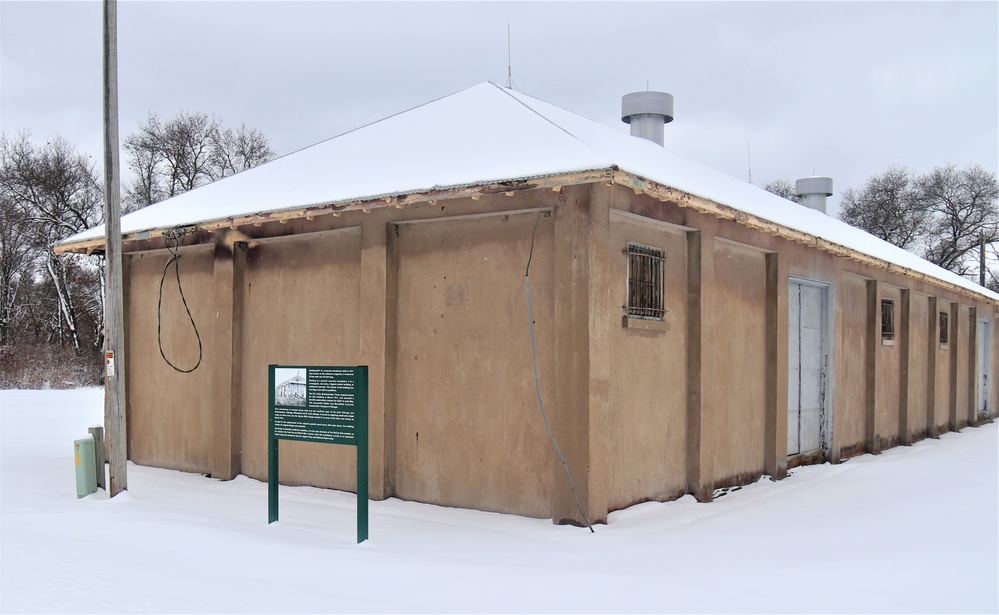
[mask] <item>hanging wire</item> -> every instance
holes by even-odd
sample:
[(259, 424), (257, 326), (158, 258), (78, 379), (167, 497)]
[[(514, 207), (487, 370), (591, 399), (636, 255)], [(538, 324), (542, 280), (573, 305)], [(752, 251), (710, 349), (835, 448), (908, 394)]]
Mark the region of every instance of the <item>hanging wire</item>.
[[(189, 229), (172, 229), (163, 234), (171, 256), (164, 268), (159, 288), (159, 296), (157, 308), (157, 339), (161, 356), (168, 365), (178, 372), (183, 373), (191, 373), (199, 367), (203, 358), (203, 347), (201, 338), (185, 297), (179, 273), (179, 261), (181, 257), (179, 250), (181, 240), (187, 233)], [(161, 334), (162, 328), (162, 303), (163, 287), (170, 265), (174, 266), (178, 290), (184, 307), (193, 328), (198, 344), (198, 359), (195, 365), (189, 369), (183, 369), (178, 367), (166, 357), (163, 347)]]
[(534, 380), (537, 398), (542, 417), (551, 442), (557, 455), (563, 466), (574, 502), (588, 529), (594, 534), (594, 530), (578, 499), (570, 470), (553, 434), (544, 406), (540, 389), (540, 384), (538, 372), (538, 364), (535, 343), (534, 325), (531, 298), (529, 275), (530, 266), (533, 258), (533, 253), (537, 228), (544, 210), (545, 185), (542, 189), (541, 205), (532, 231), (529, 255), (525, 272), (525, 285), (528, 313)]

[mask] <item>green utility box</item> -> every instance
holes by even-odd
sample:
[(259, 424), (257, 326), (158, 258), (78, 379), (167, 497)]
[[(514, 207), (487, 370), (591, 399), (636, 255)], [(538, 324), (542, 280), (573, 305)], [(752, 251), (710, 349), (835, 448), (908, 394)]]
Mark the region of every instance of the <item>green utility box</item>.
[(95, 453), (95, 442), (92, 436), (74, 441), (77, 498), (82, 498), (97, 491), (97, 483)]

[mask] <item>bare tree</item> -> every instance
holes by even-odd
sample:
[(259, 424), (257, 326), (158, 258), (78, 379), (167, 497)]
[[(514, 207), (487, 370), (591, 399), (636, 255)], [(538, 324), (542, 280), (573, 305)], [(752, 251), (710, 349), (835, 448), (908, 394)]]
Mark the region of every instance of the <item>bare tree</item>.
[(223, 128), (217, 132), (213, 143), (214, 155), (220, 174), (215, 179), (234, 174), (261, 164), (270, 160), (274, 157), (274, 153), (269, 146), (269, 141), (261, 131), (243, 125), (238, 128)]
[(782, 178), (779, 178), (763, 184), (763, 189), (776, 195), (796, 203), (801, 203), (801, 198), (796, 193), (796, 188), (790, 181)]
[(932, 216), (929, 226), (929, 234), (925, 256), (929, 260), (949, 270), (962, 274), (978, 270), (977, 252), (982, 244), (991, 244), (999, 239), (999, 184), (996, 175), (975, 164), (962, 170), (948, 165), (934, 169), (917, 180), (920, 208)]
[(162, 155), (155, 139), (143, 133), (126, 137), (123, 147), (128, 154), (128, 163), (135, 176), (128, 185), (124, 187), (122, 205), (124, 213), (136, 210), (149, 204), (162, 200), (166, 197), (160, 185), (159, 174), (159, 167), (161, 163)]
[[(73, 364), (89, 375), (83, 381), (91, 385), (100, 374), (92, 369), (104, 339), (102, 256), (55, 255), (52, 244), (102, 222), (103, 188), (93, 162), (60, 137), (37, 145), (26, 131), (15, 137), (0, 132), (0, 354), (0, 382), (23, 382), (10, 375), (33, 371), (27, 382), (42, 383), (58, 364)], [(215, 117), (183, 113), (164, 123), (153, 114), (124, 144), (135, 178), (124, 192), (125, 202), (135, 209), (260, 164), (275, 156), (264, 134), (254, 129), (224, 127)], [(25, 352), (10, 353), (14, 343), (26, 345)], [(44, 356), (47, 367), (38, 371), (35, 359)], [(91, 352), (82, 352), (89, 341)]]
[(4, 194), (0, 193), (0, 345), (6, 345), (13, 342), (17, 326), (24, 313), (26, 291), (31, 282), (31, 247), (29, 238), (31, 230), (22, 211)]
[(926, 207), (923, 200), (919, 198), (918, 186), (910, 171), (906, 167), (893, 166), (883, 173), (870, 177), (858, 191), (848, 187), (842, 194), (840, 219), (873, 235), (900, 247), (908, 249), (915, 248), (927, 231)]
[(126, 137), (123, 143), (129, 166), (137, 176), (126, 188), (123, 201), (127, 211), (132, 211), (263, 163), (275, 157), (267, 138), (259, 131), (242, 125), (238, 128), (226, 128), (218, 118), (201, 113), (182, 112), (163, 123), (156, 114), (150, 114), (145, 122), (140, 124), (139, 131)]
[(59, 335), (68, 339), (77, 350), (81, 347), (77, 302), (79, 285), (74, 278), (74, 269), (79, 267), (70, 255), (58, 256), (52, 250), (53, 243), (101, 223), (103, 194), (94, 163), (63, 139), (57, 137), (40, 146), (31, 142), (29, 133), (22, 133), (17, 139), (10, 139), (4, 134), (0, 139), (0, 191), (5, 209), (10, 207), (11, 215), (27, 226), (28, 232), (19, 240), (24, 242), (39, 267), (53, 287), (59, 313)]
[(958, 274), (967, 275), (980, 270), (979, 257), (982, 244), (989, 245), (999, 240), (999, 184), (995, 174), (975, 164), (962, 169), (948, 164), (916, 177), (907, 168), (894, 166), (881, 174), (873, 176), (858, 190), (848, 188), (841, 196), (842, 220), (898, 246), (921, 254), (924, 258)]

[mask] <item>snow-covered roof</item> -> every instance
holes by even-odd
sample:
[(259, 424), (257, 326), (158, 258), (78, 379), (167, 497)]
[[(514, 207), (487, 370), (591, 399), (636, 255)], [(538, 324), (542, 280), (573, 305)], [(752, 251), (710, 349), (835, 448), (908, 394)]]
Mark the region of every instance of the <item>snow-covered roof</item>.
[[(161, 202), (121, 218), (121, 232), (125, 234), (332, 204), (613, 168), (671, 187), (774, 223), (998, 300), (999, 295), (839, 220), (781, 198), (758, 187), (672, 153), (654, 143), (608, 127), (561, 108), (492, 83), (483, 83), (343, 134), (249, 170)], [(67, 244), (102, 238), (104, 231), (101, 225), (63, 241)]]
[(299, 374), (296, 375), (289, 379), (283, 382), (278, 385), (280, 387), (290, 384), (306, 384), (306, 379)]

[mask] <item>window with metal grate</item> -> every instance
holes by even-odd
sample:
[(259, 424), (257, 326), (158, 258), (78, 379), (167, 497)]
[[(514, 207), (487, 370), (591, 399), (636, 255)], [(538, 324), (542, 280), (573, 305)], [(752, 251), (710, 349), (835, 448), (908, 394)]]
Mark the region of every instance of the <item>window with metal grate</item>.
[(892, 341), (895, 337), (894, 302), (892, 299), (881, 299), (881, 337), (883, 341)]
[(939, 312), (939, 344), (948, 344), (949, 340), (949, 314), (946, 312)]
[(663, 320), (665, 315), (664, 281), (665, 275), (665, 259), (664, 250), (632, 242), (627, 244), (628, 273), (627, 303), (626, 308), (628, 317)]

